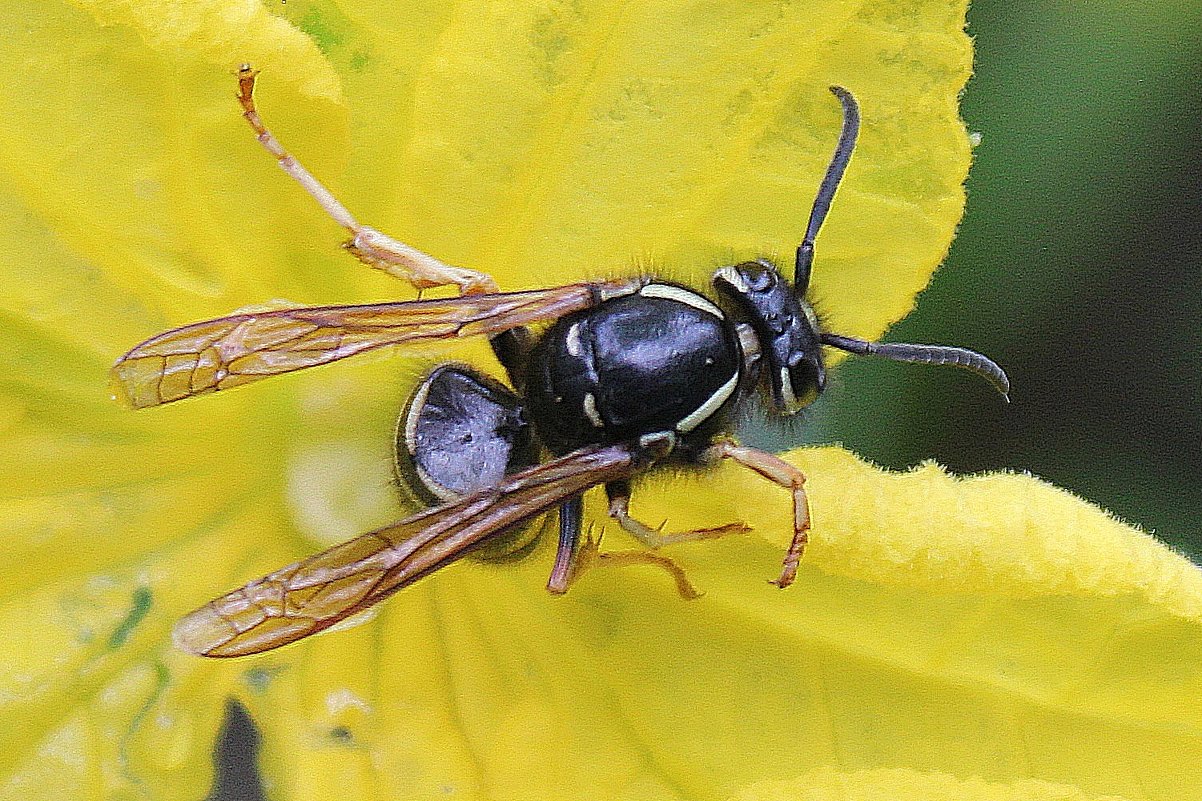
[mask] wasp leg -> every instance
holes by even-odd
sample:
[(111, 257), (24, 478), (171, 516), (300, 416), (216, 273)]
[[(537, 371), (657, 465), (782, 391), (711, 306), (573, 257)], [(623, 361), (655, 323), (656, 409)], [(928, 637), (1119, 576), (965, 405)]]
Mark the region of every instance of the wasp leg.
[(741, 446), (729, 441), (719, 441), (702, 452), (702, 460), (711, 463), (723, 459), (730, 459), (754, 471), (763, 477), (791, 491), (793, 495), (794, 514), (793, 537), (785, 557), (780, 577), (770, 582), (781, 588), (789, 586), (795, 579), (799, 563), (808, 542), (810, 519), (808, 500), (804, 490), (805, 476), (798, 468), (774, 455), (757, 449)]
[(407, 281), (418, 290), (446, 285), (456, 285), (461, 295), (496, 292), (498, 288), (492, 278), (484, 273), (448, 265), (435, 258), (356, 221), (343, 204), (290, 154), (264, 125), (254, 103), (253, 94), (257, 71), (244, 64), (238, 72), (238, 99), (243, 109), (243, 115), (254, 131), (258, 140), (277, 160), (282, 169), (297, 181), (335, 221), (350, 232), (351, 238), (345, 245), (346, 249), (364, 263)]
[(622, 567), (634, 565), (649, 565), (663, 569), (671, 576), (681, 597), (685, 600), (693, 600), (704, 595), (691, 582), (683, 569), (674, 561), (668, 557), (655, 552), (642, 550), (638, 551), (630, 550), (603, 553), (599, 551), (600, 540), (589, 536), (579, 543), (579, 548), (574, 557), (574, 563), (566, 577), (566, 582), (561, 590), (552, 589), (549, 581), (548, 588), (557, 594), (561, 594), (582, 575), (589, 570), (596, 567)]
[(662, 568), (673, 578), (679, 595), (685, 600), (694, 600), (704, 595), (691, 583), (682, 567), (667, 556), (651, 551), (640, 551), (630, 550), (602, 553), (598, 550), (599, 543), (590, 539), (586, 541), (582, 561), (581, 572), (588, 567), (596, 566), (603, 567), (620, 567), (634, 565), (650, 565)]
[(530, 355), (533, 349), (533, 339), (528, 328), (523, 326), (504, 331), (490, 338), (490, 345), (497, 359), (505, 369), (511, 384), (520, 394), (523, 392)]
[(548, 591), (557, 595), (565, 593), (579, 570), (583, 507), (582, 496), (578, 495), (561, 504), (559, 510), (559, 541), (554, 565), (547, 584)]
[(590, 537), (582, 538), (583, 503), (580, 495), (560, 505), (560, 535), (555, 563), (547, 584), (548, 591), (557, 595), (566, 593), (570, 586), (585, 572), (594, 567), (616, 567), (643, 564), (647, 564), (662, 568), (671, 576), (682, 599), (691, 600), (700, 597), (702, 593), (690, 582), (683, 569), (668, 557), (650, 551), (624, 551), (604, 553), (599, 552), (599, 541)]
[(747, 533), (751, 528), (745, 523), (734, 523), (713, 527), (677, 532), (664, 533), (661, 527), (654, 529), (629, 515), (630, 490), (629, 483), (622, 481), (606, 483), (606, 491), (609, 498), (609, 515), (618, 522), (623, 529), (652, 549), (675, 543), (704, 539), (716, 539), (727, 535)]

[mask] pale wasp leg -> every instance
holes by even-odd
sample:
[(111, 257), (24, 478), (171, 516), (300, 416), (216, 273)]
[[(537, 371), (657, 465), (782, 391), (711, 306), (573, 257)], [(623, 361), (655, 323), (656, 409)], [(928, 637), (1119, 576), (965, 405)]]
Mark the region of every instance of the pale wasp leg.
[(804, 490), (805, 476), (799, 469), (773, 454), (724, 440), (716, 443), (705, 450), (702, 455), (702, 460), (711, 463), (724, 459), (730, 459), (754, 471), (763, 477), (792, 492), (794, 509), (793, 522), (793, 537), (783, 562), (783, 567), (779, 578), (770, 582), (781, 588), (789, 586), (795, 579), (799, 563), (808, 542), (810, 526), (810, 516), (808, 500)]
[(674, 561), (665, 555), (645, 550), (627, 550), (611, 552), (599, 552), (600, 538), (594, 539), (590, 534), (581, 542), (573, 560), (571, 569), (566, 573), (562, 584), (558, 584), (553, 588), (550, 582), (547, 589), (556, 594), (562, 594), (586, 572), (594, 567), (625, 567), (635, 565), (650, 565), (664, 570), (671, 576), (681, 597), (686, 600), (694, 600), (703, 594), (691, 582), (683, 569)]
[(343, 246), (364, 263), (408, 282), (419, 290), (446, 285), (456, 285), (461, 294), (495, 293), (498, 288), (492, 278), (484, 273), (448, 265), (433, 257), (356, 221), (343, 204), (290, 154), (264, 125), (254, 103), (253, 94), (257, 73), (248, 65), (243, 65), (238, 72), (238, 99), (243, 109), (243, 116), (255, 132), (257, 140), (275, 157), (281, 168), (299, 183), (335, 221), (350, 232), (352, 238)]
[(750, 528), (746, 523), (731, 523), (714, 527), (664, 533), (662, 524), (659, 528), (652, 528), (629, 515), (630, 492), (629, 485), (625, 482), (611, 482), (605, 486), (609, 497), (609, 514), (622, 528), (648, 547), (657, 548), (674, 543), (707, 539), (715, 539), (733, 534), (743, 534), (749, 532)]

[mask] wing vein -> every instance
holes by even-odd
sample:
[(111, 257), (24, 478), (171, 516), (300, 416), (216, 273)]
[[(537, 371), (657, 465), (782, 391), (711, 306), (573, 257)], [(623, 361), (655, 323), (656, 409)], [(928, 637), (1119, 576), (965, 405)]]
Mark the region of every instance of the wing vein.
[(493, 535), (541, 513), (597, 484), (629, 477), (644, 465), (634, 445), (613, 445), (587, 448), (507, 477), (499, 486), (423, 511), (394, 524), (340, 544), (253, 581), (209, 603), (182, 619), (174, 631), (175, 643), (184, 650), (201, 655), (224, 657), (255, 653), (284, 645), (322, 630), (378, 602), (406, 586), (466, 554)]

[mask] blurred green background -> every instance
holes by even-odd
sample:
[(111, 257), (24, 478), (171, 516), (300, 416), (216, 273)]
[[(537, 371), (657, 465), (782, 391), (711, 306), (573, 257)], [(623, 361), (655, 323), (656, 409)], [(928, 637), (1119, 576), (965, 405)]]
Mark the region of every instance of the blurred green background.
[(930, 458), (960, 473), (1002, 469), (1028, 471), (1095, 502), (1202, 561), (1202, 253), (1202, 2), (991, 2), (975, 2), (968, 15), (976, 46), (976, 72), (963, 98), (963, 118), (982, 137), (970, 175), (968, 209), (948, 259), (912, 315), (888, 332), (890, 340), (956, 344), (984, 351), (1007, 369), (1014, 387), (1008, 407), (983, 382), (958, 371), (853, 359), (842, 365), (806, 427), (807, 442), (839, 442), (884, 466), (900, 470)]

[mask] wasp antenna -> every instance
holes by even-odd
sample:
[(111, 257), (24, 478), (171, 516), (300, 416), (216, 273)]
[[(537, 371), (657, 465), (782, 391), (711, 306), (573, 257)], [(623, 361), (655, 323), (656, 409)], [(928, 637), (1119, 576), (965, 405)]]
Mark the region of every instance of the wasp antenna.
[(837, 145), (813, 204), (804, 238), (796, 253), (794, 287), (797, 294), (804, 294), (809, 281), (811, 267), (814, 255), (814, 245), (816, 237), (825, 219), (836, 191), (855, 147), (860, 123), (859, 105), (853, 95), (845, 88), (831, 85), (830, 90), (841, 102), (843, 111), (843, 124)]
[(968, 370), (984, 378), (994, 386), (1008, 403), (1009, 399), (1009, 380), (1003, 369), (989, 358), (977, 352), (960, 347), (898, 343), (876, 343), (822, 332), (820, 339), (823, 344), (856, 354), (881, 356), (896, 361), (938, 365), (949, 365)]

